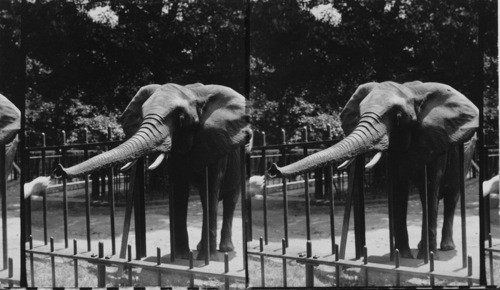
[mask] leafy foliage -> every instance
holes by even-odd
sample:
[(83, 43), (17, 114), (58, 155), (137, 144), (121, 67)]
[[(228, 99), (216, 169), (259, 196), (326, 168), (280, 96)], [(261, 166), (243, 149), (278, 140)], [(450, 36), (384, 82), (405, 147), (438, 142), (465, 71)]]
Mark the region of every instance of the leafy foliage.
[[(285, 129), (287, 141), (300, 139), (299, 129), (307, 125), (311, 127), (310, 139), (321, 138), (324, 123), (330, 123), (335, 133), (339, 135), (338, 114), (357, 86), (365, 82), (391, 80), (401, 82), (417, 80), (448, 83), (479, 105), (481, 88), (478, 81), (484, 75), (485, 128), (488, 134), (497, 136), (498, 112), (497, 2), (493, 0), (432, 1), (382, 0), (373, 1), (351, 0), (324, 1), (320, 0), (304, 0), (250, 1), (249, 28), (245, 26), (247, 2), (243, 0), (199, 1), (37, 1), (0, 5), (0, 91), (8, 97), (16, 97), (26, 68), (28, 130), (35, 132), (46, 132), (49, 144), (57, 141), (55, 136), (63, 128), (74, 141), (84, 126), (96, 127), (95, 140), (105, 138), (107, 125), (116, 126), (116, 114), (121, 113), (138, 88), (146, 84), (174, 82), (182, 84), (197, 82), (227, 85), (245, 94), (246, 48), (249, 52), (251, 116), (256, 130), (266, 132), (268, 143), (281, 142), (281, 128)], [(27, 59), (20, 64), (20, 12), (24, 15), (22, 35)], [(250, 34), (249, 47), (245, 47), (245, 32)]]

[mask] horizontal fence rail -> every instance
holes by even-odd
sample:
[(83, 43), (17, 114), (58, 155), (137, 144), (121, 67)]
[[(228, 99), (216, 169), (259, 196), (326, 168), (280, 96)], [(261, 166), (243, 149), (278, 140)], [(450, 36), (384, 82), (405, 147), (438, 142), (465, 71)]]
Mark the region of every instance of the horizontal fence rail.
[[(433, 269), (434, 262), (432, 252), (428, 259), (431, 265), (428, 270), (413, 272), (408, 268), (397, 265), (398, 255), (391, 250), (391, 259), (395, 264), (391, 266), (368, 262), (366, 258), (366, 241), (357, 243), (357, 258), (365, 260), (348, 260), (344, 258), (345, 248), (345, 239), (335, 241), (335, 223), (334, 218), (335, 204), (339, 202), (349, 205), (363, 203), (363, 200), (354, 200), (349, 183), (354, 181), (349, 178), (349, 170), (337, 170), (335, 166), (328, 166), (294, 178), (271, 178), (267, 176), (259, 199), (251, 198), (242, 186), (242, 197), (243, 241), (249, 243), (243, 249), (244, 266), (248, 264), (246, 258), (257, 257), (261, 262), (262, 287), (265, 279), (264, 259), (271, 258), (281, 259), (283, 266), (283, 286), (287, 285), (287, 265), (291, 260), (305, 266), (307, 286), (314, 286), (314, 269), (319, 265), (332, 266), (337, 278), (344, 267), (355, 267), (362, 268), (366, 276), (377, 271), (388, 271), (399, 277), (406, 273), (420, 275), (434, 281), (434, 277), (449, 277), (448, 273)], [(131, 193), (134, 189), (132, 174), (120, 172), (119, 167), (113, 167), (84, 177), (58, 181), (58, 185), (51, 185), (48, 194), (36, 198), (42, 199), (43, 209), (43, 237), (33, 236), (36, 243), (31, 242), (27, 252), (32, 262), (34, 254), (73, 260), (75, 264), (75, 277), (78, 277), (78, 261), (84, 260), (96, 263), (100, 287), (107, 285), (105, 280), (106, 267), (114, 265), (124, 269), (129, 277), (129, 285), (132, 285), (132, 268), (150, 269), (158, 272), (158, 283), (162, 274), (173, 272), (187, 273), (191, 286), (197, 275), (213, 275), (225, 280), (239, 281), (248, 279), (248, 274), (235, 272), (228, 263), (226, 257), (221, 269), (211, 270), (194, 266), (192, 255), (187, 266), (157, 261), (152, 262), (144, 260), (147, 243), (144, 228), (136, 233), (136, 259), (132, 260), (131, 245), (122, 243), (120, 252), (116, 246), (114, 223), (116, 218), (114, 208), (118, 203), (127, 204)], [(288, 143), (283, 134), (282, 144), (266, 144), (265, 134), (261, 133), (263, 142), (252, 150), (245, 158), (244, 176), (265, 175), (271, 164), (276, 163), (282, 166), (324, 149), (340, 141), (332, 139), (328, 128), (323, 141), (309, 141), (307, 129), (303, 130), (302, 142)], [(68, 144), (63, 140), (62, 144), (46, 146), (45, 142), (40, 146), (26, 147), (25, 152), (30, 155), (29, 164), (23, 167), (27, 172), (28, 180), (41, 175), (50, 175), (55, 165), (61, 163), (65, 168), (74, 165), (119, 145), (122, 141), (112, 141), (109, 134), (107, 142)], [(329, 256), (316, 256), (310, 243), (304, 245), (305, 253), (294, 253), (289, 249), (288, 206), (292, 197), (302, 201), (307, 219), (305, 233), (308, 242), (313, 239), (310, 229), (311, 204), (327, 206), (330, 218), (330, 240)], [(68, 228), (68, 202), (69, 192), (78, 192), (85, 198), (86, 244), (78, 247), (73, 240), (73, 249), (70, 248), (70, 236)], [(51, 242), (50, 235), (47, 229), (47, 198), (54, 193), (61, 194), (63, 205), (61, 210), (64, 227), (64, 248), (56, 250)], [(111, 244), (106, 246), (107, 254), (92, 256), (92, 251), (104, 250), (104, 245), (96, 247), (91, 232), (91, 208), (96, 205), (109, 207), (109, 217)], [(382, 199), (389, 198), (386, 188), (388, 181), (385, 174), (386, 159), (382, 158), (378, 165), (379, 170), (359, 171), (362, 181), (363, 198)], [(268, 211), (270, 203), (278, 201), (283, 206), (284, 237), (282, 241), (282, 249), (272, 252), (270, 248)], [(155, 183), (149, 174), (138, 174), (143, 180), (140, 187), (144, 194), (134, 194), (134, 211), (139, 217), (135, 224), (144, 224), (144, 209), (135, 207), (138, 203), (144, 205), (144, 200), (137, 200), (137, 196), (148, 197)], [(253, 241), (252, 224), (252, 216), (255, 212), (252, 207), (261, 202), (264, 227), (262, 238), (257, 242)], [(465, 256), (464, 272), (472, 268), (470, 258)], [(461, 277), (471, 283), (476, 281), (468, 272)], [(473, 166), (468, 176), (473, 176), (478, 172)], [(28, 217), (28, 233), (32, 235), (30, 217)], [(492, 158), (498, 158), (498, 151), (491, 150)], [(31, 272), (32, 286), (36, 286), (33, 270)], [(364, 165), (370, 156), (365, 156), (360, 162)], [(155, 198), (165, 199), (169, 196), (165, 193)], [(157, 248), (157, 258), (161, 256), (162, 249)], [(143, 168), (149, 164), (149, 159), (145, 158)], [(354, 211), (358, 213), (362, 208), (354, 206)], [(358, 225), (356, 236), (362, 235)], [(341, 237), (347, 233), (343, 226)], [(359, 223), (359, 218), (355, 215), (355, 224)], [(75, 287), (78, 287), (78, 279), (75, 279)], [(341, 285), (338, 278), (335, 285)], [(150, 248), (147, 252), (153, 252)]]

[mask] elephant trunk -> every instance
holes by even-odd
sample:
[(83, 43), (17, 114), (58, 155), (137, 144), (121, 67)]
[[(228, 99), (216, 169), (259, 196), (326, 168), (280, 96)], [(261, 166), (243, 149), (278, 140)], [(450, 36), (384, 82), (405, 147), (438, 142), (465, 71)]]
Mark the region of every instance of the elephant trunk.
[(102, 153), (87, 160), (81, 163), (68, 168), (63, 168), (60, 163), (53, 173), (57, 176), (71, 177), (84, 175), (96, 170), (109, 167), (114, 165), (121, 164), (137, 159), (147, 154), (157, 151), (168, 152), (171, 147), (171, 137), (169, 126), (166, 127), (161, 117), (156, 115), (150, 115), (145, 117), (138, 131), (126, 141), (118, 146), (109, 151)]
[(322, 167), (335, 162), (339, 163), (346, 160), (356, 157), (356, 156), (373, 150), (382, 151), (388, 149), (388, 142), (387, 129), (385, 125), (381, 124), (379, 117), (373, 114), (367, 114), (362, 117), (354, 130), (344, 139), (330, 147), (317, 153), (311, 155), (287, 166), (279, 167), (274, 164), (269, 171), (269, 175), (276, 176), (289, 177), (310, 171), (318, 167)]

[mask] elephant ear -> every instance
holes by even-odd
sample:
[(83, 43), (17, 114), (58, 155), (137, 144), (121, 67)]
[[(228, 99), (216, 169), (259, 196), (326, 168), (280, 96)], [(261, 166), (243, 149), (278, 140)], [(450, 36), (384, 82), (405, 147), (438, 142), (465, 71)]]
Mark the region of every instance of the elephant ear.
[(194, 137), (193, 147), (191, 153), (191, 166), (197, 170), (211, 164), (233, 150), (248, 143), (252, 136), (249, 121), (249, 116), (245, 113), (246, 105), (246, 99), (240, 94), (228, 87), (217, 85), (205, 85), (190, 88), (197, 98), (197, 102), (199, 117), (199, 128)]
[(142, 122), (143, 117), (142, 114), (142, 106), (144, 103), (161, 85), (155, 84), (151, 84), (140, 88), (136, 94), (126, 108), (119, 119), (127, 139), (131, 137), (139, 128)]
[(5, 145), (11, 142), (15, 137), (17, 133), (20, 129), (20, 124), (21, 114), (19, 109), (11, 102), (4, 96), (0, 94), (0, 145)]
[(359, 105), (364, 98), (372, 91), (374, 87), (379, 84), (375, 82), (371, 82), (359, 86), (355, 92), (346, 104), (340, 115), (341, 120), (342, 124), (342, 128), (346, 136), (352, 132), (358, 123), (360, 118), (360, 112)]
[(479, 124), (479, 110), (472, 102), (459, 92), (447, 85), (436, 83), (425, 83), (413, 87), (418, 99), (415, 103), (418, 108), (417, 113), (417, 125), (414, 130), (412, 138), (412, 148), (422, 161), (430, 161), (436, 156), (446, 151), (454, 145), (466, 142), (472, 137)]

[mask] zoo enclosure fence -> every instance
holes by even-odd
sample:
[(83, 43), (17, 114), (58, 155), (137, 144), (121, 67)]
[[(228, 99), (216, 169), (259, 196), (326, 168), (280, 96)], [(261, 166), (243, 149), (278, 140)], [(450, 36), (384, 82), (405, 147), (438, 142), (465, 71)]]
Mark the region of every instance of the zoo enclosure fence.
[[(267, 209), (267, 186), (278, 182), (267, 179), (264, 187), (262, 205), (263, 227), (263, 234), (257, 241), (252, 241), (252, 231), (250, 227), (248, 253), (249, 257), (256, 257), (260, 263), (260, 285), (255, 286), (266, 287), (266, 276), (265, 259), (282, 260), (282, 286), (287, 288), (287, 266), (291, 260), (304, 265), (306, 287), (314, 287), (314, 268), (320, 265), (333, 267), (332, 273), (335, 273), (335, 283), (330, 286), (341, 286), (340, 271), (343, 267), (353, 267), (363, 269), (365, 286), (368, 286), (368, 271), (386, 272), (391, 273), (396, 277), (396, 286), (401, 284), (401, 275), (406, 274), (428, 278), (431, 286), (435, 286), (436, 278), (451, 278), (464, 280), (470, 285), (478, 280), (473, 275), (472, 258), (467, 255), (467, 250), (465, 222), (465, 176), (472, 177), (477, 176), (477, 168), (473, 166), (466, 175), (462, 176), (460, 181), (461, 201), (460, 205), (462, 232), (462, 270), (455, 274), (444, 271), (435, 270), (434, 264), (434, 253), (428, 251), (428, 242), (423, 242), (427, 249), (424, 261), (430, 266), (425, 270), (400, 266), (399, 250), (394, 248), (393, 211), (392, 185), (388, 178), (387, 195), (389, 211), (389, 222), (390, 260), (394, 261), (394, 265), (390, 265), (368, 262), (368, 252), (365, 235), (364, 201), (367, 190), (373, 189), (374, 184), (369, 182), (376, 172), (368, 172), (364, 170), (364, 165), (368, 156), (359, 156), (349, 170), (349, 191), (346, 195), (345, 207), (340, 246), (335, 240), (334, 205), (335, 201), (332, 188), (335, 183), (331, 176), (343, 176), (343, 173), (333, 169), (331, 165), (322, 170), (327, 171), (324, 191), (330, 215), (330, 234), (331, 244), (330, 253), (325, 255), (324, 251), (313, 253), (311, 240), (311, 197), (308, 186), (304, 187), (304, 192), (302, 196), (305, 207), (303, 214), (306, 218), (306, 225), (304, 230), (306, 243), (302, 246), (302, 250), (298, 250), (295, 246), (292, 251), (288, 250), (290, 242), (288, 231), (289, 224), (288, 201), (289, 196), (287, 184), (291, 180), (287, 178), (281, 178), (284, 238), (280, 242), (274, 241), (273, 245), (269, 245)], [(253, 149), (262, 152), (261, 160), (265, 160), (267, 150), (276, 150), (280, 153), (276, 161), (281, 167), (294, 161), (287, 160), (287, 153), (292, 152), (294, 148), (300, 148), (303, 157), (312, 153), (314, 146), (321, 145), (332, 145), (336, 141), (308, 142), (306, 128), (303, 132), (303, 143), (287, 144), (283, 136), (283, 144), (275, 145), (266, 145), (264, 134), (262, 146), (258, 146)], [(356, 260), (345, 260), (346, 243), (351, 206), (354, 206), (354, 227)], [(427, 233), (429, 215), (425, 214), (423, 231)], [(252, 220), (251, 200), (249, 200), (248, 220)], [(305, 173), (302, 178), (307, 183), (312, 173)], [(386, 159), (383, 168), (397, 161)], [(463, 153), (458, 165), (463, 173)], [(266, 166), (259, 167), (261, 175), (265, 172)], [(385, 170), (379, 170), (379, 173), (385, 174)], [(427, 189), (424, 196), (427, 201)]]
[[(96, 261), (99, 274), (99, 285), (106, 285), (103, 279), (106, 265), (121, 265), (126, 268), (131, 266), (158, 269), (160, 277), (162, 272), (177, 271), (186, 273), (203, 275), (207, 272), (192, 270), (192, 261), (185, 267), (176, 268), (171, 265), (152, 265), (142, 262), (140, 253), (145, 250), (146, 244), (145, 233), (135, 233), (142, 241), (136, 241), (136, 261), (131, 259), (131, 245), (126, 246), (128, 257), (124, 257), (123, 244), (119, 259), (112, 256), (116, 254), (116, 243), (114, 229), (114, 209), (116, 198), (121, 191), (125, 193), (135, 187), (130, 187), (131, 177), (126, 173), (122, 173), (115, 168), (102, 171), (90, 191), (88, 175), (83, 181), (86, 201), (86, 222), (88, 228), (90, 201), (94, 198), (98, 199), (110, 208), (111, 237), (113, 237), (111, 249), (111, 258), (104, 260), (104, 245), (99, 244), (99, 255), (92, 257), (90, 253), (91, 247), (89, 230), (87, 233), (87, 254), (78, 254), (78, 246), (73, 242), (73, 252), (70, 248), (67, 225), (67, 193), (68, 181), (63, 179), (61, 186), (63, 193), (63, 212), (65, 243), (65, 248), (61, 251), (55, 251), (46, 228), (46, 195), (42, 197), (44, 233), (42, 238), (43, 246), (33, 249), (33, 241), (41, 238), (29, 236), (30, 244), (28, 252), (32, 267), (33, 255), (48, 255), (52, 257), (59, 256), (78, 261), (78, 259)], [(29, 180), (37, 176), (50, 174), (53, 165), (60, 162), (65, 166), (71, 166), (105, 150), (109, 150), (121, 141), (106, 141), (95, 143), (63, 144), (47, 146), (45, 142), (40, 146), (24, 148), (30, 156), (30, 163), (25, 168)], [(330, 205), (333, 210), (334, 201), (349, 198), (353, 195), (347, 193), (347, 177), (346, 172), (339, 172), (328, 167), (306, 175), (300, 180), (268, 180), (264, 189), (263, 198), (264, 219), (266, 219), (266, 203), (269, 196), (268, 189), (273, 187), (282, 188), (283, 194), (279, 194), (286, 204), (288, 184), (296, 182), (308, 185), (310, 180), (314, 180), (315, 195), (309, 195), (309, 186), (303, 186), (305, 201), (306, 205), (318, 200)], [(283, 144), (267, 145), (263, 134), (263, 144), (253, 148), (252, 154), (246, 156), (246, 167), (241, 169), (252, 174), (263, 174), (270, 163), (277, 162), (284, 164), (293, 162), (303, 156), (322, 149), (333, 144), (339, 140), (332, 140), (327, 129), (325, 140), (311, 142), (307, 140), (308, 130), (303, 130), (303, 142), (288, 144), (283, 134)], [(307, 253), (304, 257), (286, 256), (286, 243), (281, 258), (297, 261), (306, 265), (306, 273), (312, 273), (312, 267), (321, 263), (337, 267), (353, 265), (350, 261), (338, 259), (339, 255), (333, 255), (330, 260), (321, 261), (317, 259), (311, 260), (312, 253), (309, 245), (307, 249)], [(242, 195), (245, 228), (244, 232), (246, 241), (252, 243), (252, 208), (250, 195)], [(217, 270), (218, 275), (227, 281), (232, 277), (226, 262), (223, 271)], [(141, 191), (147, 186), (147, 174), (138, 174), (139, 180)], [(372, 172), (364, 172), (364, 180), (371, 184), (377, 179)], [(144, 211), (138, 210), (135, 216), (137, 224), (143, 224)], [(258, 252), (249, 251), (248, 256), (267, 257), (263, 249)], [(332, 254), (339, 251), (332, 234)], [(28, 232), (31, 233), (31, 217), (27, 216)], [(267, 246), (267, 230), (259, 246), (265, 241)], [(141, 205), (144, 201), (136, 200), (134, 206)], [(27, 213), (30, 214), (30, 202), (27, 202)], [(35, 285), (32, 271), (31, 284)], [(56, 285), (56, 277), (54, 276), (52, 285)], [(306, 215), (310, 219), (310, 207)], [(144, 194), (134, 194), (134, 196), (144, 196)], [(242, 274), (232, 276), (241, 278)], [(368, 190), (375, 186), (366, 186)], [(76, 287), (79, 279), (75, 279)], [(284, 219), (286, 225), (286, 213)], [(125, 194), (126, 200), (129, 195)], [(110, 140), (112, 135), (108, 134)]]

